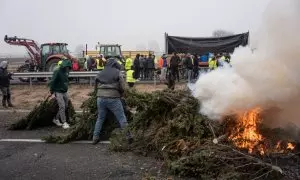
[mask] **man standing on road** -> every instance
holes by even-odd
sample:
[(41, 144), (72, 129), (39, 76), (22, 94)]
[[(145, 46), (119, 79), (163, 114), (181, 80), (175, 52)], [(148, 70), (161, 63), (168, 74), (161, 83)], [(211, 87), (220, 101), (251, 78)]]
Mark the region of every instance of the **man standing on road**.
[(177, 76), (178, 83), (179, 81), (179, 69), (180, 57), (176, 54), (178, 53), (174, 52), (172, 58), (171, 56), (170, 65), (171, 74), (175, 75), (175, 81)]
[[(61, 126), (65, 129), (69, 129), (69, 125), (66, 120), (66, 110), (68, 107), (68, 93), (67, 95), (69, 80), (68, 81), (69, 76), (69, 72), (72, 67), (72, 64), (70, 60), (66, 59), (66, 57), (61, 58), (63, 59), (61, 64), (59, 68), (54, 71), (53, 74), (50, 84), (49, 83), (50, 89), (50, 93), (55, 95), (59, 108), (59, 110), (54, 120), (53, 121), (57, 126)], [(62, 122), (62, 125), (59, 120), (59, 119), (59, 117)]]
[(133, 60), (128, 56), (127, 58), (126, 56), (125, 67), (126, 72), (127, 71), (131, 70), (131, 69), (133, 65)]
[[(97, 96), (97, 103), (98, 115), (94, 130), (93, 139), (93, 144), (97, 144), (100, 140), (99, 138), (101, 130), (102, 130), (102, 126), (106, 118), (109, 109), (113, 113), (120, 124), (121, 129), (124, 129), (127, 125), (127, 119), (124, 112), (123, 106), (121, 100), (121, 96), (122, 98), (125, 88), (125, 82), (122, 75), (120, 71), (120, 66), (114, 58), (108, 59), (105, 67), (103, 71), (99, 72), (96, 78)], [(127, 135), (128, 143), (132, 143), (132, 138), (129, 132)]]
[(165, 54), (163, 54), (159, 61), (159, 66), (161, 70), (161, 75), (160, 79), (161, 81), (165, 81), (166, 80), (167, 66), (168, 68), (167, 57)]
[(135, 79), (139, 79), (140, 75), (140, 64), (139, 60), (140, 58), (140, 54), (137, 54), (135, 59), (133, 63), (134, 63), (135, 78)]
[(8, 73), (7, 69), (8, 65), (8, 62), (6, 61), (2, 61), (0, 64), (0, 87), (2, 94), (3, 98), (2, 100), (2, 104), (4, 108), (8, 108), (7, 107), (6, 101), (7, 102), (9, 107), (13, 107), (12, 103), (11, 102), (10, 82), (12, 74), (13, 73)]
[(151, 80), (153, 80), (155, 67), (154, 56), (151, 54), (150, 54), (148, 59), (147, 62), (148, 74), (148, 78)]
[(189, 52), (186, 56), (186, 58), (184, 64), (184, 65), (187, 69), (186, 74), (187, 72), (187, 75), (188, 83), (192, 82), (191, 81), (192, 76), (193, 64), (192, 58), (190, 53)]

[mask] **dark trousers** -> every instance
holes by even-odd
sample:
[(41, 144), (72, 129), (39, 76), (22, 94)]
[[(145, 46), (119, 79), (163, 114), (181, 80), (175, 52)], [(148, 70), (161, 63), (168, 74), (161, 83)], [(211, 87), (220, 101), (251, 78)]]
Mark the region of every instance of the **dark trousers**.
[(176, 70), (178, 73), (178, 68), (174, 67), (173, 67), (169, 69), (168, 78), (168, 88), (172, 90), (176, 89), (175, 88), (176, 76)]
[(193, 78), (196, 79), (199, 75), (199, 67), (194, 67), (193, 70)]
[(149, 72), (148, 68), (145, 68), (143, 69), (144, 73), (144, 79), (148, 79), (149, 77), (148, 70)]
[(140, 67), (140, 77), (138, 78), (144, 79), (144, 68), (142, 67)]
[(148, 69), (148, 77), (151, 81), (154, 77), (154, 72), (153, 74), (154, 70), (155, 69), (150, 69), (152, 68)]
[(134, 87), (134, 83), (132, 82), (128, 82), (128, 86), (131, 88)]
[(2, 93), (3, 98), (2, 101), (2, 105), (5, 106), (6, 106), (6, 102), (9, 104), (7, 105), (12, 105), (11, 100), (11, 96), (10, 87), (0, 87), (0, 89)]
[(135, 69), (134, 75), (135, 73), (135, 77), (133, 78), (138, 79), (140, 78), (140, 69), (141, 68), (137, 67)]

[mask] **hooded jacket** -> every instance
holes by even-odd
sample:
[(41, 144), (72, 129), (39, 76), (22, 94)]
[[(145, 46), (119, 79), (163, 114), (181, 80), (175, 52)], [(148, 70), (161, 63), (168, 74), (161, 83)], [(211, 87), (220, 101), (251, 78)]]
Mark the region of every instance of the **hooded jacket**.
[(96, 78), (97, 90), (97, 95), (98, 97), (109, 98), (120, 98), (124, 92), (125, 86), (125, 82), (120, 70), (122, 66), (113, 58), (109, 58), (111, 59), (108, 59), (104, 69), (100, 72), (98, 74)]
[(150, 57), (148, 57), (147, 62), (147, 68), (150, 69), (155, 69), (155, 65), (154, 58)]
[(7, 69), (8, 63), (7, 61), (2, 61), (0, 64), (0, 87), (9, 87), (10, 83), (11, 75), (12, 74), (8, 73)]
[(63, 60), (61, 64), (53, 73), (53, 75), (50, 83), (49, 84), (50, 88), (50, 92), (56, 93), (55, 92), (61, 93), (65, 93), (68, 91), (69, 79), (68, 80), (69, 75), (69, 71), (67, 68), (68, 66), (71, 70), (72, 66), (72, 64), (70, 60)]

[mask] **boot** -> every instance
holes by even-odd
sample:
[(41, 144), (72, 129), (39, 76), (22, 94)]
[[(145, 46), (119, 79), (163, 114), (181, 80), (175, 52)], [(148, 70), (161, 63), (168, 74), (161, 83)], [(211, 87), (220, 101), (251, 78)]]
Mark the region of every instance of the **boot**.
[(7, 95), (7, 102), (9, 107), (14, 107), (11, 102), (11, 95), (9, 95), (11, 94)]
[(6, 108), (7, 108), (6, 102), (7, 98), (7, 96), (3, 96), (2, 103), (3, 107)]

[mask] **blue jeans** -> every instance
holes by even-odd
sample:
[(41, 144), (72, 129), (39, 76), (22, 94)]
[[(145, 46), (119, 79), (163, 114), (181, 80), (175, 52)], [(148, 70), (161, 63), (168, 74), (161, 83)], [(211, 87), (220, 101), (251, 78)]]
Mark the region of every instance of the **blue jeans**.
[(98, 115), (94, 130), (94, 134), (93, 132), (94, 137), (99, 137), (102, 129), (102, 126), (106, 118), (106, 116), (109, 109), (114, 115), (120, 124), (121, 129), (124, 129), (127, 125), (128, 124), (120, 98), (102, 98), (98, 97), (97, 99), (97, 103)]

